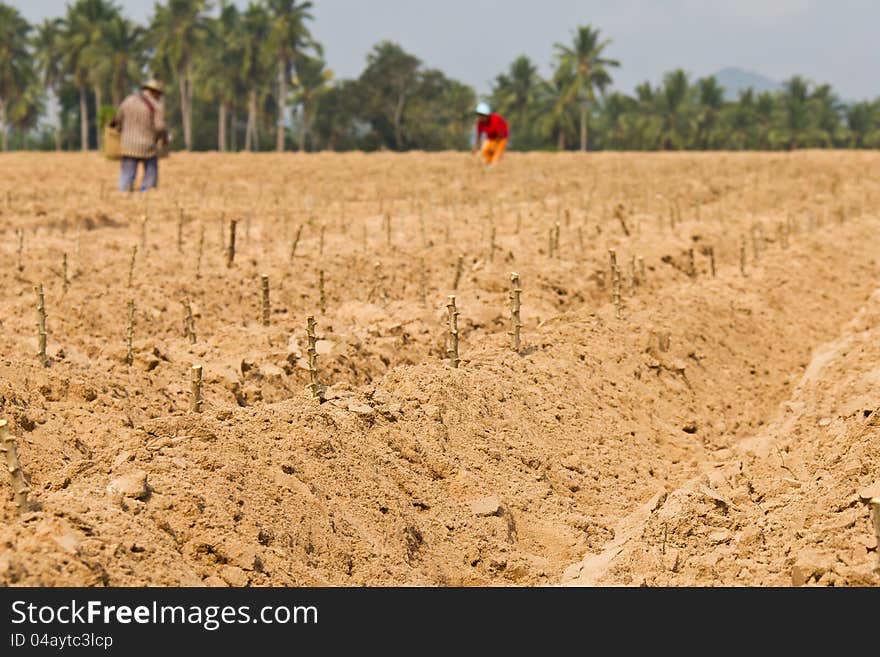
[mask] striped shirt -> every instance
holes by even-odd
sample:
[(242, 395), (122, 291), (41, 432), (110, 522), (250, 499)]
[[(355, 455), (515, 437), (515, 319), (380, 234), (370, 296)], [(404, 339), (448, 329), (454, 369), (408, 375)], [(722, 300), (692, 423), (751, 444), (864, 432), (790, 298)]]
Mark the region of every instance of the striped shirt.
[[(156, 142), (157, 136), (165, 130), (164, 115), (164, 106), (162, 102), (150, 97), (146, 94), (130, 94), (120, 105), (116, 114), (116, 119), (121, 126), (120, 147), (122, 156), (143, 159), (155, 157), (158, 155)], [(148, 107), (147, 102), (153, 107), (153, 111)]]

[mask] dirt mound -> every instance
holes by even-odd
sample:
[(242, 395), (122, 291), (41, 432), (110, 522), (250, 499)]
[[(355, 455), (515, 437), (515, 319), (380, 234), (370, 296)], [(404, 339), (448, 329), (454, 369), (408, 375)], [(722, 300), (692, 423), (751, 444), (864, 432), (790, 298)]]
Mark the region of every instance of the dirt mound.
[(877, 396), (880, 318), (880, 291), (876, 292), (838, 337), (819, 348), (787, 401), (783, 402), (766, 427), (750, 438), (737, 442), (704, 466), (704, 473), (660, 498), (648, 512), (624, 520), (626, 538), (610, 546), (603, 559), (589, 557), (569, 570), (566, 583), (599, 584), (701, 585), (705, 584), (766, 586), (815, 584), (833, 586), (866, 586), (878, 584), (877, 540), (859, 492), (876, 482), (880, 464), (880, 414)]

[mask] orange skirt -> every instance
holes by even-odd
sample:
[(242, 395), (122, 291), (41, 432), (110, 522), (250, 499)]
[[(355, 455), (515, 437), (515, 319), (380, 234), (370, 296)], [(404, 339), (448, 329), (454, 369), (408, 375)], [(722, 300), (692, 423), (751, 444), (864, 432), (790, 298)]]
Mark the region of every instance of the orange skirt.
[(493, 164), (499, 161), (506, 148), (507, 138), (493, 139), (487, 139), (484, 142), (482, 148), (482, 154), (484, 161), (488, 164)]

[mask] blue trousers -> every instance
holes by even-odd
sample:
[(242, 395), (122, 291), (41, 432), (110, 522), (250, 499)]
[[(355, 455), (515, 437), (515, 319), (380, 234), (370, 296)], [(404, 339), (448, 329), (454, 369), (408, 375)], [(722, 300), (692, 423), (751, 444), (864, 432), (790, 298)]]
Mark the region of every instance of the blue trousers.
[(145, 158), (122, 157), (121, 164), (118, 186), (119, 191), (127, 192), (134, 190), (134, 187), (139, 163), (143, 163), (144, 171), (142, 182), (140, 187), (140, 191), (144, 191), (158, 186), (158, 157)]

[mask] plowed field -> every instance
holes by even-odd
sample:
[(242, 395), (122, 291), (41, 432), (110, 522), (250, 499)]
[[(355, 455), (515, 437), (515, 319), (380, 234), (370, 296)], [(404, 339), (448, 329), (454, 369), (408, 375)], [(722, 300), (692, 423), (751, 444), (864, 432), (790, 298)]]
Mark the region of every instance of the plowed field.
[[(798, 152), (781, 154), (510, 154), (492, 171), (462, 153), (271, 155), (174, 154), (160, 163), (160, 189), (126, 195), (115, 191), (116, 165), (93, 153), (0, 155), (0, 418), (7, 420), (30, 491), (27, 504), (17, 505), (10, 475), (0, 477), (0, 585), (154, 586), (593, 585), (708, 586), (879, 585), (877, 544), (865, 498), (880, 481), (880, 157), (876, 153)], [(37, 285), (44, 287), (47, 361), (38, 356)], [(521, 341), (514, 349), (511, 273), (519, 274)], [(308, 316), (314, 316), (318, 400), (310, 387)], [(459, 366), (453, 362), (447, 303), (455, 294)], [(202, 365), (201, 411), (192, 411), (192, 365)], [(184, 299), (191, 305), (194, 342), (184, 329)], [(268, 325), (264, 322), (263, 275), (269, 280)]]

